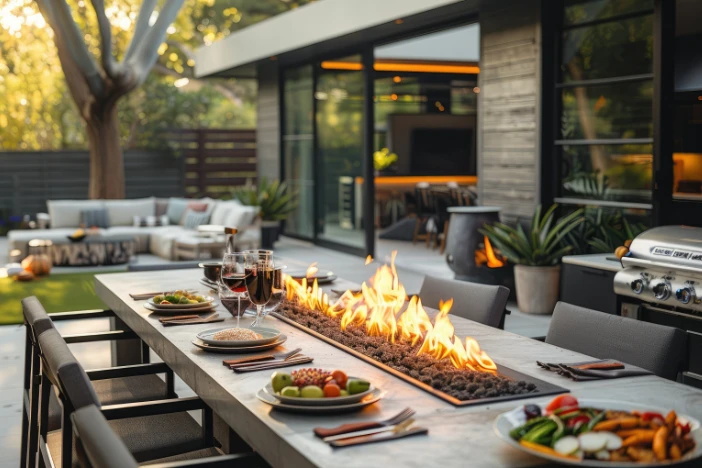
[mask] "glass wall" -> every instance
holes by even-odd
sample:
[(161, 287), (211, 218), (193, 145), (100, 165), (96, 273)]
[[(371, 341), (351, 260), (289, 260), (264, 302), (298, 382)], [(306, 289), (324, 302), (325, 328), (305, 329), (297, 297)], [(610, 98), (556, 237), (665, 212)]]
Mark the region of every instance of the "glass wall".
[(558, 74), (556, 85), (557, 125), (554, 134), (554, 146), (559, 173), (556, 201), (570, 206), (585, 205), (625, 211), (627, 215), (645, 221), (650, 217), (653, 167), (653, 106), (653, 0), (564, 0), (559, 37)]
[(363, 186), (362, 182), (364, 150), (363, 145), (363, 104), (364, 76), (360, 54), (321, 62), (315, 88), (318, 162), (316, 179), (318, 211), (317, 228), (318, 238), (363, 249), (365, 244), (362, 220), (363, 216), (362, 197)]
[(313, 65), (306, 65), (296, 68), (285, 70), (283, 74), (283, 89), (284, 109), (282, 139), (282, 146), (285, 180), (292, 191), (297, 194), (298, 207), (288, 218), (285, 225), (285, 233), (312, 239), (314, 234), (314, 151), (313, 116)]

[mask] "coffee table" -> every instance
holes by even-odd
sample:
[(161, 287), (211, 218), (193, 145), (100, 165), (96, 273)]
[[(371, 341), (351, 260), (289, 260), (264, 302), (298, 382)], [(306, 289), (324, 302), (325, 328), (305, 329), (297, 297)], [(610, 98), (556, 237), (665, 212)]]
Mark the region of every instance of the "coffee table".
[(49, 241), (38, 239), (29, 242), (29, 254), (45, 253), (51, 257), (53, 266), (94, 266), (127, 264), (136, 251), (137, 240), (133, 236), (114, 236), (90, 235), (77, 242), (72, 242), (68, 238)]

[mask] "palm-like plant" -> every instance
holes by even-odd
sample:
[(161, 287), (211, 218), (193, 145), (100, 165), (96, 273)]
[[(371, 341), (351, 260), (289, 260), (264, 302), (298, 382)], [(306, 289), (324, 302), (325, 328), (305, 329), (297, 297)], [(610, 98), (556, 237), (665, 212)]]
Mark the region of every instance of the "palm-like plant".
[(565, 236), (583, 222), (583, 210), (579, 209), (568, 215), (558, 219), (554, 218), (557, 204), (553, 204), (542, 216), (541, 212), (542, 206), (538, 206), (531, 221), (531, 226), (527, 234), (518, 221), (515, 228), (499, 222), (492, 225), (486, 225), (478, 231), (487, 236), (491, 243), (510, 261), (516, 264), (530, 266), (549, 266), (556, 265), (564, 255), (571, 251), (573, 246), (569, 245), (564, 246), (561, 242)]
[(264, 177), (259, 181), (258, 186), (251, 184), (236, 188), (232, 192), (232, 196), (245, 205), (254, 206), (258, 206), (260, 209), (259, 215), (263, 221), (280, 221), (286, 219), (288, 215), (297, 208), (297, 200), (295, 194), (289, 191), (286, 183), (276, 180), (269, 183)]
[(632, 239), (645, 230), (646, 226), (641, 223), (629, 223), (620, 210), (614, 210), (598, 208), (585, 208), (585, 221), (565, 236), (562, 242), (563, 246), (571, 244), (574, 248), (573, 253), (578, 254), (611, 253), (619, 246), (623, 245), (626, 240)]

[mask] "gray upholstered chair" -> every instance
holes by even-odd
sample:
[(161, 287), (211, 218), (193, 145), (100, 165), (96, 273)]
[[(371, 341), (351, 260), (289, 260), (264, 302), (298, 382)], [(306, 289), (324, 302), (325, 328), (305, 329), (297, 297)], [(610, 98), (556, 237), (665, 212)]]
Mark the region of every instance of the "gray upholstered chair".
[[(49, 329), (40, 335), (38, 340), (41, 351), (41, 376), (39, 434), (39, 466), (56, 466), (67, 467), (76, 466), (74, 454), (72, 423), (69, 415), (76, 410), (91, 405), (99, 407), (115, 432), (120, 436), (134, 457), (141, 462), (214, 447), (211, 410), (198, 398), (173, 399), (145, 402), (109, 405), (102, 405), (86, 373), (70, 351), (66, 343), (55, 329)], [(47, 408), (52, 390), (56, 392), (61, 408), (61, 428), (49, 432)], [(199, 425), (187, 411), (203, 411), (203, 426)]]
[(680, 329), (659, 325), (604, 313), (560, 302), (556, 305), (545, 341), (553, 345), (602, 359), (614, 359), (646, 369), (661, 377), (674, 380), (683, 368), (686, 354), (687, 338), (686, 332)]
[(505, 309), (510, 290), (503, 286), (493, 286), (449, 279), (442, 279), (426, 276), (420, 289), (419, 297), (425, 306), (438, 309), (440, 300), (454, 299), (454, 303), (450, 313), (477, 322), (493, 327), (503, 329), (505, 314), (510, 313)]
[[(108, 422), (97, 407), (92, 404), (75, 411), (72, 416), (76, 445), (77, 457), (82, 468), (136, 468), (140, 465), (134, 458), (124, 443), (111, 428)], [(163, 459), (149, 461), (148, 466), (157, 466), (173, 468), (181, 467), (234, 468), (255, 468), (267, 466), (260, 456), (254, 453), (223, 455), (221, 451), (213, 447), (195, 452), (191, 452)]]
[[(55, 329), (54, 322), (61, 321), (103, 318), (115, 316), (110, 310), (95, 310), (48, 314), (38, 299), (33, 296), (21, 300), (26, 331), (24, 385), (22, 421), (21, 466), (34, 467), (37, 450), (38, 422), (38, 400), (39, 388), (38, 381), (40, 373), (38, 338), (41, 334), (50, 329)], [(114, 404), (170, 398), (175, 396), (173, 389), (173, 373), (164, 363), (148, 364), (90, 371), (96, 393), (103, 404)], [(124, 339), (132, 339), (137, 336), (131, 331), (118, 330), (118, 331), (71, 335), (63, 336), (68, 343), (78, 343)], [(61, 427), (61, 410), (53, 393), (49, 404), (48, 423), (49, 431)], [(164, 373), (166, 377), (165, 382), (155, 374)], [(144, 357), (148, 356), (148, 348), (143, 348)]]

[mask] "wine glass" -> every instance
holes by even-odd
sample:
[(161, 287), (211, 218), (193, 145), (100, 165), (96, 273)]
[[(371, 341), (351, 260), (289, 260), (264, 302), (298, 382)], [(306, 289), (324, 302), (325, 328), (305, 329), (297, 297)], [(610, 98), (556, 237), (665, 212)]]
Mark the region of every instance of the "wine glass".
[(285, 283), (283, 278), (284, 274), (285, 266), (278, 267), (274, 267), (272, 290), (270, 299), (264, 307), (264, 317), (270, 313), (278, 309), (282, 301), (285, 297), (286, 293)]
[(235, 302), (237, 307), (236, 311), (237, 323), (237, 328), (239, 325), (239, 319), (241, 315), (241, 299), (247, 295), (247, 289), (245, 283), (246, 272), (245, 265), (246, 258), (244, 254), (240, 252), (228, 253), (224, 255), (221, 269), (219, 293), (221, 302), (234, 317), (233, 307)]
[(251, 327), (257, 326), (263, 316), (263, 311), (264, 307), (270, 300), (273, 287), (274, 271), (274, 267), (272, 251), (260, 250), (251, 250), (245, 252), (245, 283), (248, 293), (250, 301), (255, 305), (257, 310), (256, 317)]

